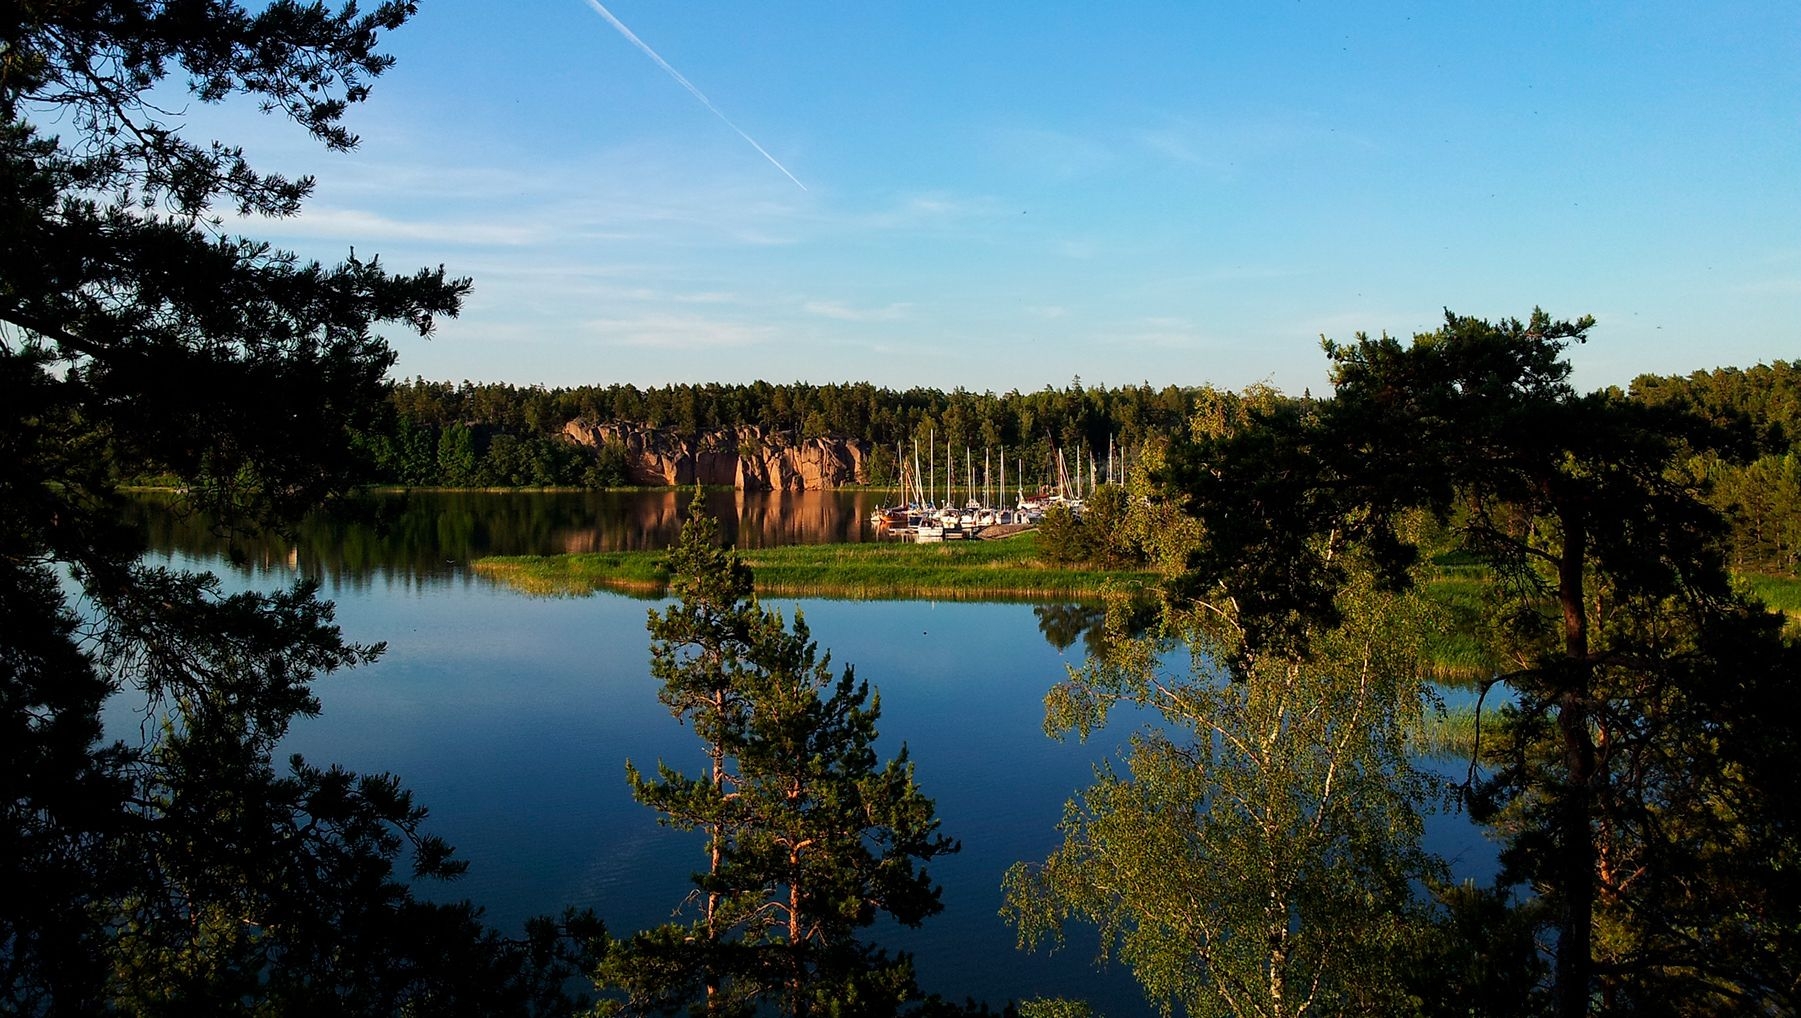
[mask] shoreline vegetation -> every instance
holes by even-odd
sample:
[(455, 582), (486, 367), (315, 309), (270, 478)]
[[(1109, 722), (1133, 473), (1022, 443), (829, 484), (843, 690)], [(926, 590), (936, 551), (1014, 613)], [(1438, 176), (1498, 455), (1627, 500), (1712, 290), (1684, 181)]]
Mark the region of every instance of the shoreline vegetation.
[[(738, 549), (739, 556), (756, 571), (756, 592), (766, 595), (879, 600), (1003, 600), (1010, 601), (1099, 600), (1109, 586), (1152, 586), (1161, 577), (1150, 569), (1105, 569), (1049, 563), (1041, 559), (1036, 532), (1027, 531), (1003, 539), (937, 543), (875, 542)], [(479, 574), (528, 594), (540, 596), (581, 596), (603, 589), (651, 597), (663, 596), (670, 580), (666, 549), (546, 555), (482, 557), (470, 564)], [(1479, 610), (1480, 583), (1468, 567), (1441, 568), (1424, 586), (1428, 593), (1467, 624)], [(1770, 609), (1782, 612), (1794, 623), (1801, 622), (1801, 579), (1745, 573), (1738, 576)], [(1481, 654), (1473, 640), (1449, 639), (1436, 655), (1458, 672), (1478, 667)]]
[[(753, 571), (758, 595), (880, 600), (1043, 601), (1098, 601), (1109, 585), (1154, 585), (1158, 574), (1141, 570), (1107, 570), (1042, 562), (1034, 533), (1024, 533), (1000, 540), (933, 543), (875, 542), (738, 549), (737, 554)], [(490, 556), (472, 562), (475, 572), (527, 594), (542, 596), (581, 596), (601, 589), (648, 597), (663, 597), (670, 579), (668, 552), (643, 550), (538, 556)]]
[[(901, 542), (779, 546), (737, 550), (754, 572), (756, 592), (761, 596), (810, 597), (852, 600), (924, 600), (1046, 603), (1064, 601), (1098, 603), (1110, 589), (1151, 588), (1161, 581), (1160, 574), (1148, 569), (1106, 569), (1050, 563), (1040, 554), (1037, 532), (1028, 531), (997, 540), (918, 544)], [(489, 556), (470, 563), (478, 574), (531, 596), (580, 597), (601, 590), (652, 599), (667, 596), (671, 577), (666, 549), (533, 556)], [(1427, 647), (1432, 678), (1442, 685), (1477, 690), (1496, 670), (1475, 635), (1483, 609), (1480, 570), (1465, 566), (1440, 567), (1422, 584), (1422, 592), (1447, 613), (1450, 626)], [(1772, 610), (1783, 613), (1791, 629), (1801, 628), (1801, 579), (1741, 573), (1738, 579)], [(1423, 741), (1427, 752), (1467, 751), (1473, 733), (1467, 711), (1454, 710), (1429, 725)]]

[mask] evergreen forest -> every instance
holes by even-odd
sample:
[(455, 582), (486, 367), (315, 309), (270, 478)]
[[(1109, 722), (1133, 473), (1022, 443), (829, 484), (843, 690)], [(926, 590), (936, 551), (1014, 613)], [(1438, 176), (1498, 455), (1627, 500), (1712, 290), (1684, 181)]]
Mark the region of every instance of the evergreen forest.
[[(879, 943), (882, 923), (930, 927), (944, 905), (930, 865), (959, 850), (905, 752), (877, 752), (880, 693), (754, 593), (753, 576), (697, 511), (669, 553), (674, 598), (648, 613), (646, 682), (702, 747), (704, 771), (635, 767), (626, 779), (642, 804), (706, 849), (670, 923), (634, 931), (574, 909), (501, 931), (441, 885), (466, 867), (398, 777), (277, 754), (291, 723), (320, 711), (314, 679), (376, 660), (385, 647), (346, 639), (314, 582), (236, 593), (215, 575), (147, 562), (121, 496), (126, 479), (170, 477), (188, 504), (237, 534), (279, 531), (364, 484), (617, 484), (607, 460), (561, 442), (567, 420), (616, 420), (687, 431), (744, 425), (886, 445), (931, 435), (956, 447), (1135, 449), (1132, 480), (1084, 525), (1115, 519), (1152, 579), (1111, 593), (1085, 665), (1047, 683), (1046, 728), (1083, 738), (1127, 705), (1160, 718), (1068, 803), (1054, 850), (1009, 871), (1005, 915), (1027, 947), (1066, 943), (1116, 959), (1165, 1013), (1192, 1015), (1793, 1015), (1801, 1011), (1801, 728), (1794, 710), (1801, 652), (1793, 626), (1743, 585), (1743, 573), (1794, 574), (1801, 549), (1800, 411), (1794, 362), (1639, 380), (1627, 390), (1579, 391), (1567, 354), (1598, 330), (1592, 318), (1461, 316), (1410, 338), (1362, 335), (1325, 342), (1330, 394), (1081, 385), (1006, 395), (798, 385), (539, 388), (388, 381), (398, 359), (382, 330), (429, 335), (472, 287), (439, 267), (396, 271), (372, 258), (320, 264), (222, 230), (222, 215), (294, 216), (314, 182), (260, 171), (232, 144), (187, 136), (159, 89), (262, 107), (329, 150), (356, 146), (347, 118), (393, 61), (379, 47), (417, 5), (25, 0), (0, 14), (0, 774), (0, 1013), (23, 1015), (1086, 1015), (1084, 1000), (967, 1001), (960, 987), (920, 986), (907, 956)], [(1455, 779), (1422, 768), (1416, 742), (1447, 670), (1489, 698)], [(1454, 883), (1421, 841), (1423, 813), (1462, 809), (1502, 846), (1494, 884)], [(142, 705), (142, 739), (110, 736), (102, 719), (115, 696)], [(1105, 559), (1117, 549), (1065, 526), (1064, 552)]]
[[(1206, 386), (1103, 386), (1073, 381), (1065, 387), (999, 394), (914, 388), (899, 392), (865, 383), (826, 384), (670, 385), (642, 390), (629, 384), (564, 388), (522, 387), (503, 383), (433, 382), (416, 378), (389, 384), (380, 423), (357, 434), (357, 448), (367, 456), (359, 479), (365, 483), (447, 487), (618, 486), (627, 483), (621, 449), (578, 447), (562, 436), (566, 422), (623, 423), (684, 434), (749, 427), (802, 439), (827, 437), (855, 439), (870, 448), (870, 484), (892, 486), (900, 480), (893, 449), (936, 442), (939, 449), (1003, 450), (1035, 478), (1046, 474), (1060, 449), (1105, 463), (1110, 446), (1121, 463), (1133, 462), (1190, 433), (1195, 408), (1229, 396)], [(1733, 566), (1748, 572), (1794, 577), (1801, 559), (1801, 363), (1779, 360), (1746, 368), (1719, 368), (1683, 376), (1641, 375), (1622, 395), (1647, 407), (1679, 408), (1722, 429), (1730, 441), (1689, 449), (1690, 467), (1708, 482), (1706, 497), (1733, 522)], [(1270, 395), (1305, 406), (1313, 397)]]

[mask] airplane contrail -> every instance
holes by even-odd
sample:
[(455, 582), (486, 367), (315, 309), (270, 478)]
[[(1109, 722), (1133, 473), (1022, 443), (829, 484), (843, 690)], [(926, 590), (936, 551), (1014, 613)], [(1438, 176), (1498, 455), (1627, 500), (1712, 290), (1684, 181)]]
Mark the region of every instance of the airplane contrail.
[(586, 0), (587, 4), (630, 42), (645, 54), (731, 129), (737, 133), (767, 160), (804, 191), (809, 190), (793, 174), (755, 140), (723, 114), (701, 91), (643, 41), (597, 0)]

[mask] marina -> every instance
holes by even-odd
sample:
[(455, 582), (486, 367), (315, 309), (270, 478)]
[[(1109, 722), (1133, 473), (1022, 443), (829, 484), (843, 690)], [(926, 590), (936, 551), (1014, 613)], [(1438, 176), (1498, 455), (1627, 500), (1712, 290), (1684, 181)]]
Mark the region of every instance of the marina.
[[(1016, 461), (1014, 496), (1009, 499), (1006, 448), (1000, 450), (998, 475), (991, 473), (990, 451), (985, 450), (980, 474), (975, 468), (972, 448), (965, 447), (961, 492), (958, 488), (954, 451), (947, 442), (942, 502), (936, 489), (935, 438), (929, 438), (926, 465), (922, 472), (917, 442), (909, 458), (897, 447), (896, 460), (901, 466), (901, 495), (897, 504), (876, 508), (868, 519), (882, 538), (918, 542), (1002, 538), (1034, 528), (1055, 508), (1081, 518), (1086, 498), (1102, 483), (1115, 484), (1114, 451), (1110, 440), (1104, 481), (1091, 454), (1087, 456), (1075, 455), (1076, 473), (1070, 475), (1062, 449), (1055, 449), (1050, 478), (1036, 485), (1028, 495), (1023, 474)], [(1124, 474), (1124, 455), (1120, 456), (1120, 475)], [(961, 506), (955, 503), (959, 495), (965, 496)]]

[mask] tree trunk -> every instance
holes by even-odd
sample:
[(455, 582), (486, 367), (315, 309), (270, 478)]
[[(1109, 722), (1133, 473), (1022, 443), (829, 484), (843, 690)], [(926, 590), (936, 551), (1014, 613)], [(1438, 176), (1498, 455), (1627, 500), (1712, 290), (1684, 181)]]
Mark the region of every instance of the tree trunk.
[(803, 994), (803, 927), (801, 913), (801, 879), (800, 854), (798, 849), (790, 847), (789, 862), (788, 943), (790, 968), (788, 990), (790, 1002), (790, 1014), (795, 1018), (805, 1018), (806, 1004)]
[(1561, 905), (1555, 967), (1556, 1008), (1560, 1018), (1578, 1018), (1587, 1014), (1592, 973), (1591, 941), (1596, 853), (1590, 822), (1596, 757), (1590, 729), (1591, 683), (1592, 666), (1588, 658), (1588, 624), (1583, 596), (1586, 543), (1585, 525), (1576, 512), (1563, 513), (1564, 541), (1559, 563), (1558, 592), (1564, 623), (1565, 662), (1557, 701), (1566, 777), (1558, 809)]
[[(723, 851), (726, 834), (723, 821), (716, 821), (711, 827), (709, 842), (709, 877), (716, 881), (723, 862)], [(711, 882), (706, 896), (704, 918), (709, 949), (717, 947), (720, 937), (716, 917), (719, 895), (715, 883)], [(709, 750), (712, 766), (711, 780), (716, 794), (724, 796), (726, 746), (716, 738)], [(717, 1011), (719, 983), (709, 954), (708, 968), (705, 977), (706, 1008), (709, 1016)], [(724, 719), (726, 706), (726, 692), (722, 689), (715, 691), (713, 705), (717, 717)]]

